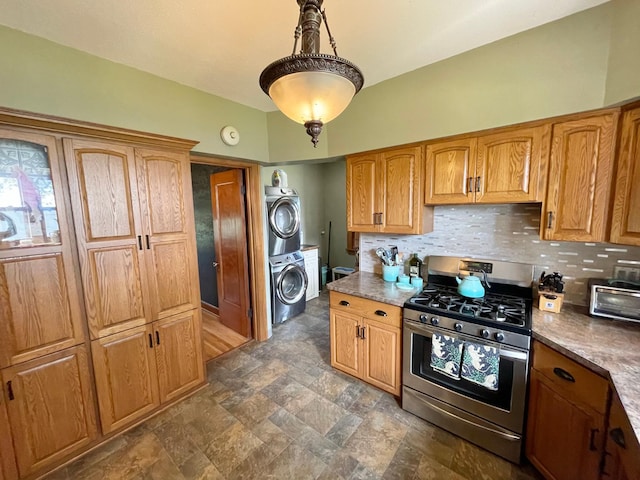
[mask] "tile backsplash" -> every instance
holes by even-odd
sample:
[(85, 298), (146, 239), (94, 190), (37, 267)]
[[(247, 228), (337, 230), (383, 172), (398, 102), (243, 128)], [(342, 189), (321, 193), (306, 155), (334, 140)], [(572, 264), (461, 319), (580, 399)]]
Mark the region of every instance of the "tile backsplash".
[(396, 245), (407, 261), (412, 253), (418, 253), (423, 260), (430, 255), (446, 255), (528, 263), (535, 265), (535, 280), (539, 279), (542, 271), (562, 273), (565, 284), (565, 302), (587, 306), (588, 298), (588, 278), (613, 278), (615, 267), (627, 267), (640, 270), (640, 247), (602, 243), (546, 241), (539, 239), (541, 204), (516, 204), (511, 205), (475, 205), (435, 207), (434, 232), (422, 235), (360, 234), (360, 270), (381, 273), (380, 261), (375, 254), (375, 248)]

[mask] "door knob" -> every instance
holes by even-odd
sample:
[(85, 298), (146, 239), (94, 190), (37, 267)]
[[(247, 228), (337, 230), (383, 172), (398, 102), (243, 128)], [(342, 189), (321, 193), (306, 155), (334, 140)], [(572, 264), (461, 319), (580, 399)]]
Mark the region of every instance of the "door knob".
[(218, 262), (212, 262), (212, 264), (213, 268), (217, 268), (219, 264)]

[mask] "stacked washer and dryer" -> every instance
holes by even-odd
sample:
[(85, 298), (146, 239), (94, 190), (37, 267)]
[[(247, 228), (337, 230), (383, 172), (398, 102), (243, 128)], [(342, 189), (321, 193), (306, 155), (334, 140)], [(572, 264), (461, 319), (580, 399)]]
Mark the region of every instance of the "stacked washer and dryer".
[(303, 312), (306, 305), (306, 292), (308, 281), (304, 263), (304, 257), (300, 250), (301, 242), (301, 230), (300, 199), (295, 189), (286, 187), (265, 186), (269, 240), (269, 259), (271, 274), (271, 288), (272, 320), (274, 324), (281, 323)]

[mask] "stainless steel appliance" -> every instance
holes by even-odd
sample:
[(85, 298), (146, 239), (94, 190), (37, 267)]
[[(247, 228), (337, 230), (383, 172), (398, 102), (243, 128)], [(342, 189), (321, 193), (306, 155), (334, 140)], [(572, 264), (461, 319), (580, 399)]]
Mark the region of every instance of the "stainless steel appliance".
[[(404, 303), (403, 338), (403, 387), (402, 408), (515, 463), (521, 462), (530, 354), (533, 265), (516, 263), (431, 256), (428, 260), (428, 275), (426, 287)], [(434, 334), (443, 335), (461, 342), (466, 349), (471, 345), (494, 347), (499, 363), (495, 390), (461, 378), (453, 378), (431, 367), (432, 341)], [(456, 279), (457, 274), (486, 276), (484, 298), (465, 298), (458, 293)]]
[(592, 279), (589, 281), (590, 293), (590, 314), (594, 316), (598, 316), (620, 320), (640, 322), (640, 285), (634, 282), (629, 282), (621, 280)]
[(272, 313), (272, 323), (281, 323), (305, 311), (306, 305), (306, 291), (308, 284), (308, 280), (304, 263), (304, 257), (301, 252), (294, 252), (283, 255), (275, 256), (269, 259), (271, 271)]
[(265, 186), (268, 225), (269, 229), (269, 257), (300, 251), (301, 242), (301, 230), (300, 199), (295, 189), (291, 188)]

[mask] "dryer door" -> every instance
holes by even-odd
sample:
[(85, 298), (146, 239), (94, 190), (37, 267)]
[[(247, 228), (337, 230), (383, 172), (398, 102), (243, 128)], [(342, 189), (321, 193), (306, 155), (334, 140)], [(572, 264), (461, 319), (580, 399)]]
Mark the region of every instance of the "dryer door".
[(284, 196), (277, 199), (271, 206), (269, 210), (269, 225), (272, 232), (282, 239), (287, 239), (297, 234), (300, 228), (300, 213), (298, 205), (293, 198)]
[(276, 294), (279, 300), (286, 305), (292, 305), (297, 303), (305, 296), (308, 280), (304, 267), (294, 263), (286, 266), (277, 277)]

